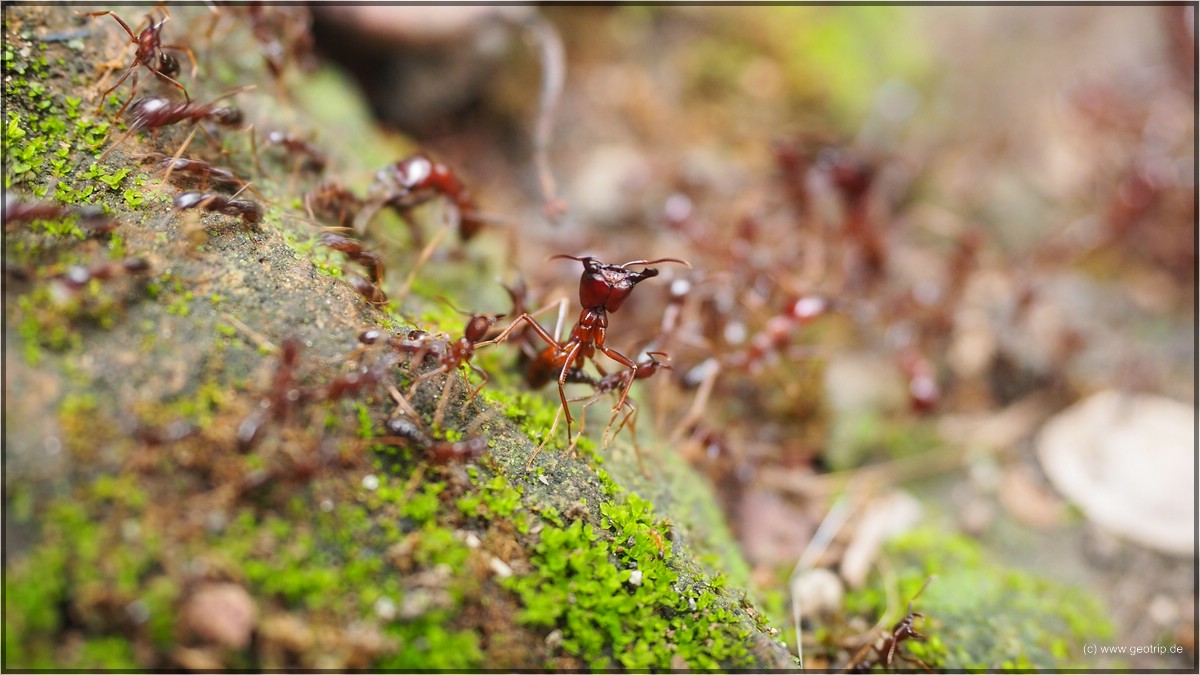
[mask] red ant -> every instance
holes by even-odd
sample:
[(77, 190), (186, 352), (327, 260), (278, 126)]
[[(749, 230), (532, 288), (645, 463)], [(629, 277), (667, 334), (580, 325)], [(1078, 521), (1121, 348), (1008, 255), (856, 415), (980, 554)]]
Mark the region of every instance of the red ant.
[[(370, 220), (381, 207), (389, 206), (403, 213), (440, 195), (451, 201), (458, 210), (460, 239), (465, 242), (473, 237), (482, 229), (484, 222), (469, 191), (453, 171), (445, 165), (434, 161), (425, 153), (417, 153), (378, 171), (365, 208), (358, 214), (354, 227), (358, 232), (364, 232)], [(414, 241), (420, 237), (414, 226)]]
[(62, 272), (52, 276), (70, 290), (79, 290), (85, 286), (94, 279), (104, 281), (120, 276), (145, 274), (151, 270), (150, 262), (142, 258), (131, 257), (119, 262), (99, 263), (91, 266), (73, 265)]
[(213, 193), (194, 192), (183, 192), (174, 198), (174, 207), (178, 210), (184, 210), (198, 208), (209, 211), (218, 211), (227, 215), (240, 216), (244, 226), (256, 226), (261, 219), (262, 215), (261, 207), (253, 201), (236, 199)]
[[(907, 614), (880, 640), (863, 645), (853, 657), (846, 669), (849, 672), (867, 672), (876, 665), (880, 665), (888, 669), (892, 668), (896, 659), (919, 665), (928, 672), (933, 672), (931, 668), (919, 658), (905, 654), (902, 650), (902, 643), (907, 640), (925, 641), (927, 636), (918, 632), (914, 627), (914, 618), (924, 618), (924, 614), (912, 611), (912, 604), (936, 576), (930, 576), (909, 602)], [(876, 653), (872, 656), (866, 656), (871, 649)]]
[(307, 6), (294, 7), (273, 5), (255, 2), (242, 4), (208, 2), (213, 17), (205, 33), (206, 40), (211, 44), (211, 39), (221, 17), (216, 5), (229, 5), (229, 9), (243, 12), (250, 23), (250, 28), (269, 71), (277, 82), (281, 79), (289, 58), (300, 60), (302, 67), (310, 69), (309, 63), (312, 59), (311, 13)]
[(311, 143), (281, 131), (271, 131), (266, 136), (266, 143), (281, 147), (290, 153), (304, 155), (305, 157), (298, 161), (297, 166), (306, 165), (319, 173), (325, 169), (327, 161), (323, 153)]
[(344, 185), (336, 181), (325, 181), (318, 184), (315, 189), (305, 194), (304, 203), (306, 211), (310, 219), (317, 220), (330, 221), (335, 227), (344, 227), (354, 220), (356, 215), (363, 206), (362, 200), (349, 191)]
[(521, 323), (527, 324), (548, 346), (535, 359), (530, 368), (553, 368), (559, 370), (558, 385), (561, 404), (566, 416), (569, 438), (573, 421), (564, 387), (572, 369), (582, 369), (585, 360), (591, 360), (603, 376), (605, 372), (594, 360), (596, 350), (635, 372), (623, 386), (614, 411), (624, 406), (632, 381), (637, 378), (638, 364), (620, 352), (605, 345), (609, 313), (618, 310), (638, 283), (658, 275), (657, 269), (647, 268), (639, 272), (628, 269), (632, 264), (641, 266), (665, 262), (678, 263), (690, 267), (686, 261), (673, 258), (631, 261), (620, 265), (607, 264), (589, 256), (579, 257), (561, 254), (549, 258), (577, 260), (585, 266), (579, 284), (580, 315), (568, 339), (564, 342), (559, 341), (538, 324), (531, 314), (523, 313), (495, 338), (483, 344), (502, 342)]
[(819, 296), (810, 295), (789, 302), (781, 313), (768, 319), (764, 327), (753, 335), (747, 348), (720, 358), (715, 357), (707, 359), (689, 372), (685, 379), (698, 386), (697, 393), (689, 409), (677, 424), (670, 437), (672, 441), (677, 441), (703, 417), (703, 409), (720, 373), (726, 366), (745, 371), (752, 371), (760, 366), (765, 359), (779, 353), (786, 347), (793, 332), (828, 311), (830, 302)]
[(384, 291), (376, 284), (374, 284), (362, 277), (356, 275), (348, 278), (350, 283), (358, 293), (364, 297), (369, 304), (380, 306), (384, 305), (388, 303), (388, 298)]
[(282, 342), (279, 351), (279, 363), (274, 374), (269, 392), (261, 401), (259, 407), (241, 422), (235, 432), (239, 446), (244, 452), (257, 443), (264, 425), (268, 417), (278, 422), (284, 422), (290, 415), (293, 408), (304, 396), (302, 390), (295, 385), (295, 370), (301, 349), (301, 342), (293, 337), (285, 337)]
[(371, 282), (377, 285), (381, 282), (384, 272), (384, 267), (382, 259), (378, 254), (369, 251), (364, 248), (362, 242), (333, 232), (323, 232), (318, 240), (319, 244), (341, 252), (362, 266), (367, 270)]
[[(482, 343), (496, 321), (503, 317), (503, 314), (470, 314), (461, 338), (447, 343), (423, 336), (407, 340), (393, 340), (391, 344), (393, 349), (417, 354), (423, 359), (426, 354), (433, 352), (438, 361), (437, 367), (418, 376), (411, 385), (408, 394), (410, 398), (422, 382), (442, 374), (448, 374), (464, 366), (481, 377), (482, 381), (468, 396), (468, 402), (474, 399), (490, 379), (488, 373), (471, 362), (477, 346)], [(448, 377), (445, 384), (434, 419), (436, 424), (440, 424), (451, 381)]]
[(182, 157), (169, 157), (159, 153), (150, 153), (137, 157), (144, 162), (151, 161), (156, 162), (161, 169), (170, 172), (178, 172), (199, 178), (206, 182), (211, 181), (216, 183), (233, 185), (241, 187), (246, 186), (247, 182), (239, 178), (228, 169), (214, 166), (201, 160)]
[(129, 106), (130, 112), (128, 130), (97, 159), (102, 160), (130, 135), (144, 128), (153, 129), (172, 125), (185, 121), (195, 124), (207, 119), (221, 126), (232, 127), (240, 125), (245, 117), (239, 108), (217, 106), (215, 102), (251, 88), (243, 87), (228, 93), (208, 104), (192, 102), (174, 103), (163, 97), (152, 97), (140, 99)]
[(191, 101), (186, 88), (173, 77), (179, 73), (180, 67), (177, 59), (164, 51), (168, 49), (186, 53), (192, 65), (192, 77), (195, 78), (197, 66), (194, 55), (188, 47), (180, 45), (162, 45), (161, 40), (162, 25), (171, 17), (166, 16), (155, 25), (150, 15), (145, 16), (149, 25), (136, 36), (127, 24), (113, 11), (100, 11), (80, 15), (94, 17), (108, 15), (118, 22), (129, 36), (131, 43), (137, 46), (134, 59), (120, 79), (101, 95), (96, 114), (102, 108), (106, 97), (133, 74), (133, 92), (115, 116), (119, 118), (136, 94), (138, 79), (138, 65), (143, 66), (158, 78), (178, 89), (184, 94), (186, 100)]
[(32, 222), (39, 220), (54, 220), (66, 218), (72, 215), (77, 215), (79, 228), (89, 234), (102, 234), (112, 231), (118, 225), (108, 217), (99, 206), (90, 206), (75, 208), (42, 202), (24, 202), (16, 200), (5, 194), (4, 199), (3, 222), (7, 230), (10, 223)]
[(380, 286), (384, 271), (383, 259), (377, 254), (366, 250), (360, 241), (332, 232), (324, 232), (319, 239), (320, 244), (342, 252), (365, 268), (370, 276), (370, 280), (355, 275), (349, 276), (349, 282), (370, 304), (377, 305), (387, 304), (388, 298)]
[(443, 465), (451, 463), (465, 463), (480, 458), (487, 450), (487, 442), (483, 437), (477, 436), (454, 442), (431, 438), (419, 425), (404, 417), (393, 417), (384, 422), (389, 436), (373, 438), (372, 442), (388, 445), (414, 445), (422, 449), (433, 463)]

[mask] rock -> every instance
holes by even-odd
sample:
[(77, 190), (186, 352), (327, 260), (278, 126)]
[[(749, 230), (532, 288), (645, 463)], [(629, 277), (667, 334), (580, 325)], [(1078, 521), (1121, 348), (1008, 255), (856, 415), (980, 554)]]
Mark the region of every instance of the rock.
[(793, 580), (791, 590), (800, 611), (800, 616), (810, 618), (825, 615), (841, 608), (844, 589), (841, 579), (833, 572), (823, 567), (804, 571)]
[(242, 649), (248, 646), (257, 618), (257, 610), (253, 600), (246, 590), (239, 585), (231, 583), (210, 583), (202, 586), (194, 592), (182, 610), (182, 620), (187, 629), (201, 639), (232, 649)]
[(1191, 406), (1162, 397), (1105, 390), (1085, 399), (1052, 418), (1043, 428), (1037, 442), (1037, 455), (1051, 483), (1067, 498), (1075, 503), (1095, 525), (1131, 541), (1171, 554), (1188, 555), (1194, 551), (1196, 528), (1194, 507), (1196, 494), (1195, 411)]

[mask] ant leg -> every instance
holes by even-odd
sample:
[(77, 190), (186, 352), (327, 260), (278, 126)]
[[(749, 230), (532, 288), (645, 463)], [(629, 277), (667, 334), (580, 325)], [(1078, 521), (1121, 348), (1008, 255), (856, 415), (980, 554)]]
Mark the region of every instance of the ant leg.
[(442, 391), (441, 396), (436, 407), (433, 422), (435, 428), (440, 428), (444, 415), (446, 404), (448, 400), (451, 386), (453, 382), (452, 371), (447, 371), (445, 381)]
[(706, 371), (703, 380), (689, 409), (676, 425), (669, 438), (668, 442), (674, 444), (678, 442), (690, 427), (702, 418), (705, 405), (711, 393), (720, 370), (720, 363), (715, 359), (710, 359), (705, 362)]
[(130, 128), (123, 134), (97, 158), (97, 162), (104, 162), (105, 157), (124, 142), (132, 134), (139, 130), (139, 127), (134, 126)]
[(617, 403), (613, 408), (614, 412), (624, 406), (633, 383), (637, 378), (637, 373), (639, 365), (616, 350), (607, 347), (598, 343), (597, 348), (608, 357), (629, 368), (633, 371), (628, 381), (622, 389), (622, 392)]
[[(256, 135), (254, 131), (254, 125), (252, 124), (247, 127), (247, 131), (250, 139), (252, 155), (256, 171), (261, 175), (263, 174), (259, 157), (257, 146)], [(310, 219), (316, 220), (306, 198), (305, 205)], [(291, 191), (289, 185), (289, 192)]]
[(933, 673), (934, 671), (925, 662), (918, 658), (913, 656), (897, 652), (895, 655), (898, 659), (921, 666), (926, 672)]
[(186, 88), (178, 81), (162, 72), (155, 70), (150, 71), (156, 76), (167, 83), (183, 92), (186, 102), (190, 104), (191, 100)]
[[(421, 374), (414, 380), (407, 393), (407, 396), (411, 398), (415, 393), (421, 384), (427, 380), (437, 376), (439, 374), (447, 372), (444, 365), (440, 365), (433, 370)], [(418, 367), (422, 361), (418, 361), (417, 363)]]
[(93, 114), (96, 115), (100, 113), (109, 94), (119, 87), (129, 76), (130, 74), (134, 74), (133, 85), (134, 90), (115, 116), (114, 119), (118, 119), (132, 101), (136, 93), (138, 63), (135, 61), (125, 72), (115, 84), (100, 95), (98, 105)]
[(526, 473), (531, 470), (533, 461), (549, 441), (553, 437), (562, 416), (562, 409), (560, 408), (556, 413), (555, 417), (550, 429), (543, 438), (527, 461), (525, 468)]
[(573, 422), (573, 418), (569, 409), (569, 403), (565, 393), (565, 386), (567, 375), (583, 346), (579, 343), (574, 343), (565, 351), (563, 366), (557, 381), (560, 400), (566, 416), (568, 433), (568, 438), (571, 439), (571, 426)]
[[(559, 341), (553, 337), (534, 319), (534, 315), (528, 313), (524, 313), (514, 319), (513, 322), (494, 338), (476, 344), (477, 349), (484, 346), (504, 342), (511, 333), (519, 324), (523, 322), (533, 329), (536, 334), (548, 345), (553, 346), (560, 346)], [(540, 313), (548, 308), (543, 308), (534, 314)]]
[(172, 158), (163, 179), (164, 184), (168, 182), (175, 165), (195, 135), (196, 128), (193, 128), (184, 142)]
[(417, 273), (428, 260), (449, 229), (448, 227), (441, 227), (438, 232), (422, 251), (400, 290), (395, 297), (397, 304), (399, 304), (407, 294), (415, 280)]
[[(643, 455), (638, 438), (636, 427), (636, 423), (639, 409), (632, 401), (627, 401), (629, 409), (626, 413), (621, 422), (612, 433), (614, 438), (627, 424), (629, 428), (636, 459), (639, 469), (646, 478), (651, 478), (652, 476), (646, 467), (643, 460)], [(609, 427), (610, 429), (616, 418), (616, 413), (614, 413), (610, 418)], [(608, 429), (605, 430), (605, 444), (607, 447), (608, 439)]]
[(133, 32), (125, 22), (114, 12), (110, 10), (102, 11), (85, 13), (77, 12), (78, 15), (83, 16), (96, 17), (108, 15), (115, 19), (127, 33), (129, 35), (131, 43), (136, 43), (137, 39)]
[(390, 417), (395, 417), (403, 413), (413, 419), (420, 419), (419, 413), (415, 410), (404, 396), (396, 389), (394, 385), (388, 385), (388, 393), (398, 405)]
[(364, 202), (355, 217), (351, 225), (352, 228), (360, 237), (365, 234), (369, 223), (382, 208), (386, 202), (378, 199), (371, 199)]
[(484, 387), (490, 380), (490, 375), (485, 371), (474, 364), (470, 363), (467, 363), (468, 368), (481, 376), (482, 380), (480, 384), (470, 394), (466, 402), (468, 404), (475, 399)]

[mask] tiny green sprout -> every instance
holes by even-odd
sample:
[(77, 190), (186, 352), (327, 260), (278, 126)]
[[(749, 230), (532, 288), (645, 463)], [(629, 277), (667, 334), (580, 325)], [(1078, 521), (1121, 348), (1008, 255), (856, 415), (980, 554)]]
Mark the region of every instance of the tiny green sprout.
[(144, 203), (145, 197), (140, 192), (133, 188), (127, 188), (122, 194), (125, 201), (132, 207), (137, 207)]
[(126, 167), (111, 175), (99, 176), (98, 179), (109, 186), (111, 190), (117, 190), (121, 182), (130, 171), (129, 167)]

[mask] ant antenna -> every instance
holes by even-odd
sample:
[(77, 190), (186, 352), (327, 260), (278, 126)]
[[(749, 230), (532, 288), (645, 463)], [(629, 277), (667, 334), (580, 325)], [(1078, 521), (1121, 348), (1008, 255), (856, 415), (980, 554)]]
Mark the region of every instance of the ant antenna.
[(667, 257), (651, 260), (639, 260), (627, 262), (620, 265), (618, 267), (625, 268), (632, 265), (648, 265), (667, 262), (671, 262), (681, 264), (688, 268), (691, 268), (691, 264), (686, 261), (680, 259)]
[(910, 614), (912, 610), (912, 604), (924, 591), (928, 586), (930, 582), (937, 578), (936, 574), (927, 577), (920, 589), (913, 596), (908, 604), (908, 610)]

